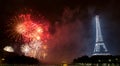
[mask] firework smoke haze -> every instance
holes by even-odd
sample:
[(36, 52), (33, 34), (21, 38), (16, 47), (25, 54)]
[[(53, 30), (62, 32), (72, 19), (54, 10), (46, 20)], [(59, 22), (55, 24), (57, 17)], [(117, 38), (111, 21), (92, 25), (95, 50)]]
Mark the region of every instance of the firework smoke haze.
[[(52, 59), (52, 63), (53, 62), (56, 63), (62, 63), (66, 62), (67, 63), (71, 62), (74, 58), (84, 55), (84, 51), (85, 52), (82, 47), (84, 46), (83, 44), (84, 38), (82, 38), (84, 35), (84, 31), (83, 26), (84, 28), (83, 24), (79, 18), (80, 17), (76, 17), (79, 16), (79, 14), (80, 16), (79, 11), (78, 9), (72, 10), (68, 8), (69, 9), (65, 9), (62, 16), (61, 15), (61, 19), (60, 21), (56, 21), (55, 24), (55, 33), (52, 34), (52, 38), (48, 41), (49, 50), (48, 62), (51, 62), (49, 59)], [(76, 14), (77, 16), (75, 16)]]

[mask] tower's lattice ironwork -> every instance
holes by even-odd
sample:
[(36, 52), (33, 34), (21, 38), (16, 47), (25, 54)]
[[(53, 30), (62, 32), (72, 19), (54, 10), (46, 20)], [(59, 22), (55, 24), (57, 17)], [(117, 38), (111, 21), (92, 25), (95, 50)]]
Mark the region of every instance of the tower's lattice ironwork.
[(100, 25), (99, 18), (98, 14), (95, 18), (96, 24), (96, 41), (94, 50), (93, 55), (110, 55), (108, 52), (108, 51), (103, 41), (101, 30)]

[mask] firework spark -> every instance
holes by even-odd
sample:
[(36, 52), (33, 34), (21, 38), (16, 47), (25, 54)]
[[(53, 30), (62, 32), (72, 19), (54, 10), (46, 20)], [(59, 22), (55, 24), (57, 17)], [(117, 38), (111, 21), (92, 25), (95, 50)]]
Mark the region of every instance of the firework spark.
[(14, 52), (14, 49), (10, 46), (5, 46), (3, 50), (9, 52)]

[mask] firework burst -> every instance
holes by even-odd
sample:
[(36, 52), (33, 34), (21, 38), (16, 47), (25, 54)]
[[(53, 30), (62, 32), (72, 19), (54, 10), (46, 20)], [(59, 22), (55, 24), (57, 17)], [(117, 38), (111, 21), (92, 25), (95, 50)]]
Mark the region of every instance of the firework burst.
[(21, 38), (23, 40), (23, 44), (21, 46), (21, 53), (22, 51), (24, 55), (32, 57), (39, 59), (44, 58), (47, 56), (47, 47), (46, 42), (49, 38), (49, 30), (48, 32), (49, 24), (47, 23), (50, 23), (46, 20), (33, 20), (31, 16), (33, 15), (30, 14), (23, 14), (19, 15), (13, 19), (14, 23), (11, 25), (14, 27), (14, 31), (12, 33), (13, 36), (14, 34), (15, 38)]

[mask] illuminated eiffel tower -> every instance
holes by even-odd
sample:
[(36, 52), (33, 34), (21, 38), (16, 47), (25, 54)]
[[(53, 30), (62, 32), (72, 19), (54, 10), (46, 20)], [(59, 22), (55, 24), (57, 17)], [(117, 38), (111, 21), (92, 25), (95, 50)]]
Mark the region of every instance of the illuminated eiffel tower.
[(99, 20), (99, 16), (97, 16), (95, 17), (96, 25), (96, 41), (94, 50), (93, 55), (110, 55), (110, 53), (108, 53), (108, 51), (103, 41), (101, 30)]

